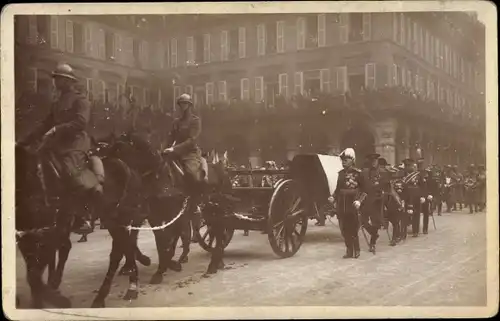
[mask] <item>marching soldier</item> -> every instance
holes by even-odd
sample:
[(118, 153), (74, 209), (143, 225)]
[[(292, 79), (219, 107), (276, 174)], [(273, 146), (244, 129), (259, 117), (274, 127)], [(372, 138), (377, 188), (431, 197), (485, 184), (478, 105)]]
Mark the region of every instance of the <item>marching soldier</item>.
[(483, 211), (485, 209), (486, 205), (486, 177), (485, 166), (483, 165), (479, 165), (478, 167), (477, 180), (476, 178), (477, 184), (477, 189), (478, 203), (479, 211)]
[(446, 204), (447, 208), (446, 209), (449, 214), (452, 210), (453, 205), (455, 202), (454, 189), (455, 191), (455, 179), (453, 175), (452, 174), (452, 170), (451, 165), (446, 165), (444, 170), (443, 173), (443, 199)]
[(423, 164), (424, 166), (424, 159), (420, 158), (417, 162), (418, 169), (421, 180), (421, 191), (422, 195), (425, 199), (424, 203), (422, 203), (421, 207), (421, 211), (423, 215), (423, 225), (422, 230), (423, 234), (428, 234), (429, 216), (431, 215), (432, 207), (433, 196), (431, 190), (432, 184), (432, 180), (430, 179), (430, 175), (428, 170), (424, 169)]
[[(463, 210), (463, 175), (459, 172), (458, 167), (457, 165), (453, 165), (452, 168), (452, 176), (455, 182), (453, 193), (455, 197), (453, 205), (453, 210), (457, 212), (457, 209)], [(458, 206), (457, 208), (457, 204), (458, 202)]]
[(388, 221), (392, 224), (393, 228), (393, 233), (392, 238), (390, 241), (390, 246), (395, 246), (400, 241), (401, 235), (401, 227), (400, 223), (401, 219), (401, 214), (403, 210), (403, 205), (401, 197), (401, 194), (403, 190), (402, 186), (402, 182), (398, 176), (399, 169), (392, 167), (388, 167), (387, 161), (383, 158), (379, 158), (379, 164), (381, 168), (386, 170), (388, 174), (390, 183), (388, 187), (388, 190), (384, 190), (384, 203), (387, 210), (387, 217)]
[(58, 99), (53, 105), (50, 114), (40, 126), (23, 140), (20, 145), (29, 145), (42, 136), (48, 151), (47, 155), (61, 175), (62, 183), (68, 194), (62, 196), (61, 212), (77, 214), (72, 231), (81, 234), (87, 234), (92, 232), (93, 228), (87, 213), (84, 209), (72, 212), (74, 202), (83, 196), (86, 203), (102, 204), (102, 197), (103, 189), (99, 180), (88, 164), (88, 160), (91, 143), (88, 133), (88, 128), (91, 112), (91, 106), (85, 95), (77, 91), (75, 87), (78, 81), (71, 66), (65, 63), (60, 63), (52, 74), (55, 87), (61, 93)]
[(336, 201), (337, 207), (337, 214), (342, 222), (341, 226), (346, 248), (346, 253), (342, 258), (358, 258), (360, 255), (360, 248), (358, 234), (359, 230), (358, 211), (366, 196), (363, 190), (363, 184), (362, 171), (354, 167), (355, 157), (355, 153), (352, 148), (348, 148), (339, 155), (342, 161), (343, 169), (340, 171), (335, 192), (329, 199), (330, 203)]
[(476, 200), (477, 178), (475, 171), (475, 165), (470, 163), (467, 170), (464, 181), (465, 203), (466, 207), (469, 207), (469, 213), (472, 214), (478, 211)]
[[(404, 188), (404, 199), (407, 213), (411, 216), (412, 232), (414, 238), (419, 236), (420, 214), (425, 200), (423, 191), (424, 189), (424, 185), (421, 173), (417, 169), (416, 162), (412, 159), (405, 159), (405, 177), (403, 178)], [(407, 222), (404, 227), (406, 230)]]
[(362, 222), (362, 226), (367, 230), (370, 235), (370, 252), (375, 253), (376, 242), (379, 237), (378, 232), (382, 225), (384, 202), (384, 190), (386, 191), (390, 190), (390, 185), (387, 171), (381, 171), (378, 164), (379, 154), (375, 153), (367, 156), (367, 159), (371, 161), (371, 166), (363, 171), (364, 187), (364, 189), (367, 194), (366, 200), (361, 211)]

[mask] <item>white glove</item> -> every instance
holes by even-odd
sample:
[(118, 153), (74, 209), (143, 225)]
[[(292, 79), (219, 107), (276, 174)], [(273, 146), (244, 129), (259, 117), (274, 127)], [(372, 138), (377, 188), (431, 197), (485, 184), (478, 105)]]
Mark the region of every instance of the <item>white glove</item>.
[(425, 203), (425, 198), (423, 197), (420, 198), (420, 202), (421, 204)]
[(359, 209), (361, 204), (359, 201), (354, 201), (353, 204), (356, 209)]
[(428, 195), (427, 198), (429, 201), (432, 201), (433, 197), (432, 195)]
[(173, 148), (171, 147), (172, 148), (168, 148), (163, 151), (164, 154), (171, 153), (173, 152)]
[(331, 196), (329, 198), (328, 196), (328, 201), (333, 204), (334, 202), (334, 198), (335, 197)]
[(44, 138), (52, 135), (56, 132), (56, 128), (54, 127), (52, 128), (47, 132), (44, 134)]

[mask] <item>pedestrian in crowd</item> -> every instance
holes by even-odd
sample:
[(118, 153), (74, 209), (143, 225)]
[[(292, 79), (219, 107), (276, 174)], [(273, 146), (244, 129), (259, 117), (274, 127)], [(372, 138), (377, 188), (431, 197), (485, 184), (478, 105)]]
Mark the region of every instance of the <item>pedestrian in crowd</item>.
[(476, 201), (477, 197), (476, 198), (477, 190), (477, 175), (475, 171), (475, 165), (471, 163), (468, 167), (465, 177), (464, 187), (465, 197), (465, 201), (466, 207), (469, 207), (469, 213), (472, 214), (475, 212), (478, 212), (479, 209)]
[(364, 190), (364, 182), (361, 169), (354, 167), (355, 157), (355, 151), (351, 148), (346, 148), (340, 155), (342, 162), (343, 169), (339, 173), (336, 188), (334, 194), (328, 199), (332, 203), (336, 201), (337, 207), (337, 213), (341, 224), (342, 233), (345, 243), (346, 249), (346, 253), (342, 258), (358, 258), (360, 255), (360, 248), (358, 235), (359, 229), (359, 210), (366, 197)]
[(422, 230), (423, 234), (428, 234), (428, 230), (429, 220), (431, 212), (433, 197), (431, 190), (432, 188), (432, 182), (430, 178), (429, 172), (425, 170), (424, 165), (424, 158), (419, 158), (417, 161), (417, 168), (419, 172), (421, 179), (421, 191), (422, 195), (425, 199), (423, 203), (421, 203), (421, 212), (423, 215), (423, 223)]
[(481, 165), (478, 166), (477, 177), (476, 182), (477, 180), (478, 205), (479, 211), (484, 211), (486, 207), (486, 173), (485, 166), (481, 164)]
[[(403, 178), (404, 186), (404, 199), (407, 213), (411, 222), (413, 237), (419, 237), (420, 218), (422, 207), (425, 202), (424, 192), (425, 190), (424, 182), (421, 173), (417, 169), (416, 161), (412, 159), (405, 159), (405, 177)], [(405, 230), (408, 223), (405, 223)]]
[(453, 165), (452, 168), (452, 175), (455, 182), (453, 194), (455, 197), (452, 210), (453, 209), (455, 211), (464, 209), (463, 208), (463, 186), (464, 182), (463, 181), (464, 177), (463, 176), (460, 172), (457, 165)]

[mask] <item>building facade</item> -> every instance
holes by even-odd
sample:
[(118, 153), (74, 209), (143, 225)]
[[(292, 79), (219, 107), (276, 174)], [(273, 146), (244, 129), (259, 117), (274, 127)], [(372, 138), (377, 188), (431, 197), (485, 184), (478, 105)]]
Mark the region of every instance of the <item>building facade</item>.
[[(210, 22), (194, 16), (181, 30), (176, 30), (168, 36), (170, 66), (180, 77), (174, 88), (174, 96), (186, 91), (193, 94), (201, 114), (214, 105), (225, 111), (204, 119), (204, 139), (208, 148), (227, 149), (240, 161), (249, 158), (254, 166), (268, 159), (282, 160), (300, 152), (338, 153), (345, 147), (356, 147), (361, 157), (371, 152), (381, 153), (392, 165), (407, 157), (417, 157), (417, 149), (423, 154), (427, 162), (461, 164), (472, 161), (485, 161), (485, 112), (484, 27), (471, 15), (464, 13), (430, 13), (349, 13), (257, 15), (230, 15)], [(343, 97), (344, 111), (314, 113), (313, 101), (322, 95), (331, 96), (330, 101), (322, 99), (324, 106), (334, 104), (334, 97)], [(292, 109), (310, 109), (311, 113), (281, 113), (279, 117), (273, 111), (280, 100), (288, 101)], [(255, 108), (267, 110), (256, 117), (250, 117)], [(386, 104), (402, 104), (406, 106), (385, 106), (381, 109), (372, 107)], [(358, 111), (348, 112), (360, 100)], [(415, 98), (401, 102), (398, 96)], [(390, 100), (381, 102), (381, 95)], [(249, 112), (234, 111), (243, 108)]]
[(128, 87), (139, 108), (170, 112), (176, 96), (184, 92), (192, 94), (203, 123), (202, 148), (207, 149), (227, 150), (232, 161), (260, 166), (264, 160), (284, 161), (301, 152), (338, 153), (345, 147), (355, 147), (359, 159), (371, 152), (381, 153), (392, 165), (407, 157), (416, 157), (419, 148), (428, 163), (459, 163), (485, 161), (485, 98), (484, 26), (466, 13), (431, 13), (341, 13), (307, 14), (131, 16), (16, 16), (16, 100), (29, 92), (39, 97), (51, 95), (50, 72), (59, 61), (66, 61), (75, 68), (90, 99), (120, 109), (127, 109), (121, 100)]

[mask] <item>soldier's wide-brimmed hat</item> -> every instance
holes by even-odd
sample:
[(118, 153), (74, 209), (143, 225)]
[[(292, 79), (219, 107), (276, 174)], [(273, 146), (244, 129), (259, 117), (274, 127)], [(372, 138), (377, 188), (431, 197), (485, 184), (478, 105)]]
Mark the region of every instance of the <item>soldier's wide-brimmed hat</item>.
[(368, 154), (366, 157), (367, 160), (372, 160), (379, 159), (381, 155), (377, 153), (370, 153), (372, 154)]
[(389, 165), (386, 159), (384, 158), (378, 158), (378, 164), (381, 166), (387, 166)]
[(61, 64), (58, 64), (54, 71), (52, 73), (52, 77), (60, 77), (68, 79), (75, 81), (79, 81), (78, 80), (75, 75), (74, 72), (73, 68), (68, 64), (64, 63), (59, 63)]
[(408, 158), (404, 160), (403, 159), (403, 164), (406, 166), (408, 166), (416, 164), (416, 161), (414, 159)]

